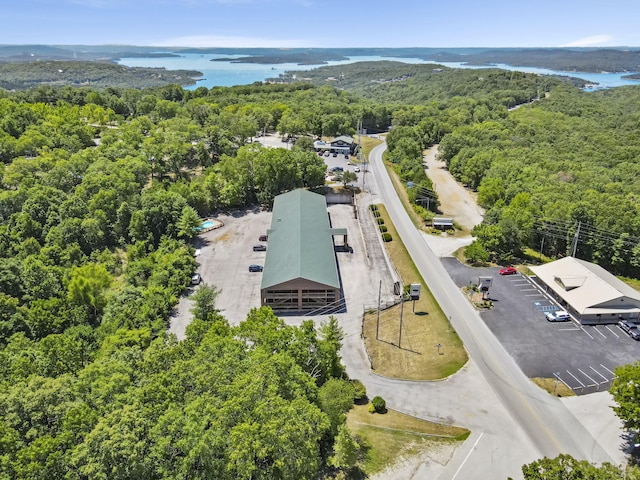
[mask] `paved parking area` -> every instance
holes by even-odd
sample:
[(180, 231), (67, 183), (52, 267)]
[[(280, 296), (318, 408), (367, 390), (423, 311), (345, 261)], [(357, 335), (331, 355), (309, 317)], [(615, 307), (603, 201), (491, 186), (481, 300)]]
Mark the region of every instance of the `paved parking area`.
[[(201, 274), (203, 283), (216, 286), (220, 291), (216, 304), (223, 316), (232, 324), (237, 324), (244, 320), (251, 309), (260, 307), (260, 287), (263, 273), (249, 271), (249, 264), (264, 265), (266, 251), (253, 251), (253, 245), (259, 243), (258, 237), (266, 233), (271, 223), (272, 212), (255, 209), (216, 216), (224, 223), (223, 227), (202, 234), (198, 237), (196, 246), (199, 250), (197, 271)], [(357, 207), (350, 205), (329, 205), (328, 210), (332, 227), (347, 227), (350, 250), (337, 249), (336, 254), (342, 287), (342, 300), (338, 308), (330, 312), (312, 312), (303, 316), (285, 315), (285, 320), (291, 324), (297, 324), (307, 317), (319, 322), (324, 321), (331, 314), (336, 314), (347, 334), (359, 335), (363, 310), (372, 306), (377, 301), (379, 291), (383, 302), (393, 299), (393, 283), (395, 279), (381, 245), (378, 230), (367, 207), (371, 199), (362, 197)], [(191, 318), (190, 310), (192, 305), (189, 297), (197, 287), (190, 287), (180, 300), (171, 322), (170, 331), (180, 338), (184, 338), (184, 332)], [(342, 237), (334, 239), (341, 246)]]
[(583, 326), (574, 320), (570, 322), (547, 322), (543, 312), (561, 309), (540, 290), (532, 279), (521, 274), (506, 276), (497, 275), (498, 268), (473, 268), (462, 265), (455, 258), (442, 258), (444, 264), (459, 287), (478, 282), (478, 276), (493, 276), (493, 284), (488, 294), (494, 305), (493, 309), (481, 311), (481, 317), (512, 356), (526, 375), (532, 377), (556, 378), (579, 394), (609, 389), (615, 367), (640, 360), (640, 342), (633, 340), (616, 325), (592, 326)]

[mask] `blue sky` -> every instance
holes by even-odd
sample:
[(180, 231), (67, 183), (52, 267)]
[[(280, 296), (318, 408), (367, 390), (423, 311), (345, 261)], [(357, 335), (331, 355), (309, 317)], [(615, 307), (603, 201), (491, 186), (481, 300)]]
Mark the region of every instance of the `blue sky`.
[(637, 24), (640, 14), (640, 3), (636, 0), (541, 0), (532, 2), (519, 0), (369, 0), (11, 0), (3, 0), (0, 4), (0, 44), (123, 44), (169, 46), (264, 47), (548, 47), (571, 46), (640, 46), (640, 29)]

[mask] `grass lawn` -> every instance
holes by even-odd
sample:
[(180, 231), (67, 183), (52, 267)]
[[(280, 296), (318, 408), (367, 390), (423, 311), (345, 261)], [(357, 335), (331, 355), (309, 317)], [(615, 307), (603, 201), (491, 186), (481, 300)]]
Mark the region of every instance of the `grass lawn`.
[[(386, 377), (413, 380), (432, 380), (444, 378), (458, 371), (469, 359), (460, 339), (428, 289), (407, 252), (405, 247), (391, 222), (384, 206), (378, 206), (393, 241), (385, 243), (386, 249), (404, 284), (418, 283), (422, 284), (420, 300), (415, 302), (415, 313), (413, 303), (409, 301), (380, 312), (379, 323), (377, 311), (367, 312), (364, 319), (364, 342), (375, 372)], [(402, 309), (402, 336), (400, 339), (400, 313)]]
[(363, 156), (368, 159), (369, 154), (372, 149), (383, 142), (379, 139), (366, 136), (361, 136), (359, 139), (360, 145), (362, 152)]
[(576, 394), (569, 388), (563, 383), (558, 381), (554, 378), (531, 378), (531, 381), (541, 388), (545, 390), (550, 394), (554, 396), (560, 397), (575, 396)]
[(368, 405), (354, 405), (347, 415), (347, 426), (352, 433), (360, 438), (360, 443), (364, 445), (366, 453), (361, 462), (360, 466), (366, 475), (374, 474), (395, 463), (400, 458), (414, 455), (423, 451), (442, 445), (454, 446), (458, 443), (466, 439), (470, 432), (464, 428), (434, 423), (422, 420), (391, 410), (384, 414), (372, 414), (368, 412)]

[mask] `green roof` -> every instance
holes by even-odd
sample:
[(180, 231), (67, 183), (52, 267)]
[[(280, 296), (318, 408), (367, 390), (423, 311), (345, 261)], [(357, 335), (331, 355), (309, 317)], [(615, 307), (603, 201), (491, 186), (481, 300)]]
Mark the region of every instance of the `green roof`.
[(261, 288), (268, 288), (300, 278), (335, 288), (340, 288), (340, 285), (331, 231), (329, 224), (326, 200), (324, 196), (300, 189), (276, 196), (274, 201), (271, 228), (269, 230), (269, 244), (266, 256)]

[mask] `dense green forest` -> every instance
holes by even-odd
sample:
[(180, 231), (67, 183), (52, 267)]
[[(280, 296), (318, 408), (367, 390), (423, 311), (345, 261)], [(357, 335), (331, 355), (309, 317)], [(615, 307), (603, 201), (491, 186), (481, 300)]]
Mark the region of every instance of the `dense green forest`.
[(590, 93), (560, 86), (542, 101), (513, 111), (505, 119), (482, 122), (462, 128), (444, 138), (440, 144), (440, 154), (456, 177), (478, 190), (480, 203), (488, 210), (484, 223), (473, 231), (483, 247), (505, 261), (521, 255), (523, 247), (527, 246), (553, 257), (566, 255), (575, 250), (577, 257), (598, 263), (616, 274), (634, 277), (640, 277), (640, 140), (637, 127), (639, 119), (640, 88), (628, 87)]
[(39, 61), (0, 63), (0, 88), (11, 90), (22, 90), (42, 85), (59, 86), (89, 86), (93, 88), (105, 88), (109, 87), (124, 88), (147, 88), (172, 84), (189, 85), (195, 84), (197, 78), (202, 76), (202, 72), (187, 70), (168, 70), (160, 68), (128, 67), (107, 62), (63, 60), (43, 60)]
[(494, 68), (480, 69), (456, 69), (439, 65), (411, 64), (389, 61), (374, 61), (335, 66), (327, 66), (304, 72), (288, 72), (273, 81), (292, 82), (296, 79), (310, 81), (317, 85), (330, 85), (356, 94), (361, 97), (370, 99), (378, 103), (409, 105), (448, 100), (453, 97), (469, 97), (484, 101), (492, 105), (499, 103), (508, 108), (530, 101), (564, 81), (582, 87), (586, 83), (582, 80), (565, 77), (543, 76)]
[(294, 113), (343, 111), (345, 115), (361, 115), (367, 108), (330, 89), (272, 86), (186, 92), (176, 86), (150, 90), (44, 88), (9, 94), (0, 99), (0, 180), (0, 454), (0, 478), (312, 478), (319, 472), (347, 466), (335, 455), (350, 438), (344, 426), (344, 412), (353, 401), (353, 392), (339, 364), (340, 329), (335, 321), (321, 327), (306, 321), (301, 327), (287, 327), (268, 310), (254, 310), (243, 324), (231, 328), (205, 298), (197, 302), (187, 340), (179, 344), (165, 335), (171, 311), (195, 268), (194, 251), (190, 243), (203, 214), (259, 203), (269, 205), (275, 195), (299, 187), (314, 187), (324, 184), (325, 163), (314, 152), (301, 149), (265, 149), (250, 141), (258, 130), (276, 125)]
[[(0, 478), (150, 478), (314, 478), (352, 468), (354, 455), (343, 455), (352, 443), (343, 418), (354, 398), (338, 356), (342, 333), (335, 319), (321, 325), (287, 326), (268, 309), (252, 310), (245, 322), (233, 327), (215, 310), (215, 289), (200, 288), (194, 300), (194, 319), (183, 343), (165, 335), (171, 311), (196, 266), (191, 241), (202, 218), (216, 211), (271, 204), (275, 195), (299, 187), (316, 188), (324, 184), (325, 163), (312, 150), (312, 138), (354, 133), (359, 120), (372, 132), (388, 131), (389, 158), (403, 176), (427, 191), (431, 187), (421, 166), (423, 148), (438, 142), (452, 172), (476, 189), (489, 212), (477, 233), (481, 246), (499, 259), (516, 255), (545, 236), (544, 253), (564, 255), (579, 220), (582, 224), (578, 253), (626, 275), (638, 275), (638, 201), (638, 89), (628, 88), (586, 94), (566, 83), (524, 75), (481, 73), (499, 87), (494, 94), (476, 76), (460, 91), (463, 80), (435, 87), (441, 94), (378, 102), (344, 90), (309, 83), (184, 90), (178, 84), (148, 89), (45, 86), (18, 92), (0, 92)], [(263, 148), (252, 139), (264, 129), (301, 139), (291, 150)], [(390, 82), (389, 99), (398, 98), (402, 82)], [(542, 98), (510, 112), (511, 99), (525, 102)]]

